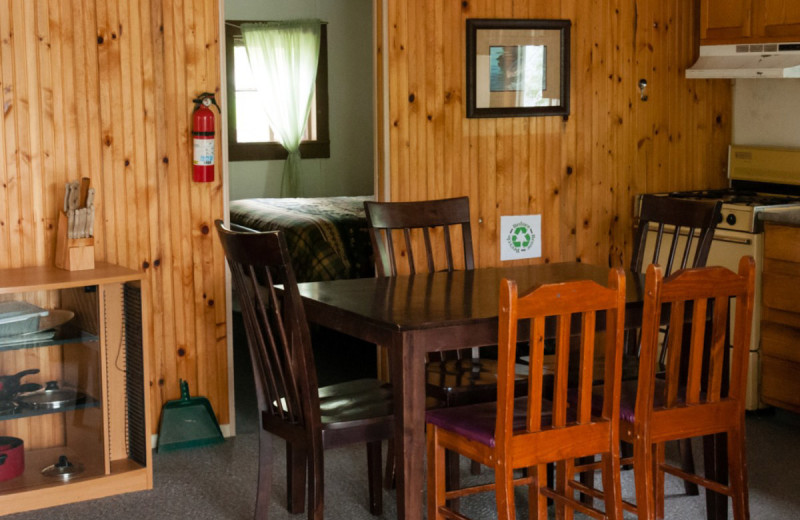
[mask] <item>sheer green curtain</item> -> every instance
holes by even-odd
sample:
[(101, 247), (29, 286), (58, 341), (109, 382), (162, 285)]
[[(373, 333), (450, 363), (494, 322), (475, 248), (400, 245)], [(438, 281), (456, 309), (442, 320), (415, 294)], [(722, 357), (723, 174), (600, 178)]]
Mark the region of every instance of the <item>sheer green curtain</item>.
[(314, 90), (319, 54), (321, 21), (317, 20), (294, 20), (274, 22), (242, 24), (241, 30), (250, 65), (267, 118), (278, 140), (288, 152), (288, 157), (284, 165), (280, 194), (285, 197), (302, 196), (299, 189), (300, 157), (299, 146), (306, 126)]

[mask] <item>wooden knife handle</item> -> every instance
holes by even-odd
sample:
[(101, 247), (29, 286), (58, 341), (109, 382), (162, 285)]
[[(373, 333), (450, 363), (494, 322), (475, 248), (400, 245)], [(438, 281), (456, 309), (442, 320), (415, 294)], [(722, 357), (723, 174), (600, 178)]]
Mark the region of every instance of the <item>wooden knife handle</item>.
[(78, 208), (82, 208), (86, 206), (86, 202), (88, 191), (90, 187), (91, 182), (89, 177), (83, 177), (80, 181), (80, 196), (79, 201)]

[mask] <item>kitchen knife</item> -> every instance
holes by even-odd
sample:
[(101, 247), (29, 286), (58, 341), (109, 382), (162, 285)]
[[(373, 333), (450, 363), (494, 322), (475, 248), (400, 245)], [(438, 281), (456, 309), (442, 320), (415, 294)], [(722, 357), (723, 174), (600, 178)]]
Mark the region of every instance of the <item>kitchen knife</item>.
[(76, 238), (75, 235), (75, 220), (76, 222), (75, 213), (76, 209), (70, 209), (67, 211), (68, 227), (68, 238), (72, 239)]
[(93, 222), (94, 220), (95, 208), (93, 204), (87, 207), (88, 211), (87, 226), (86, 225), (87, 232), (86, 237), (93, 237)]
[(69, 210), (69, 206), (71, 187), (71, 183), (67, 182), (65, 185), (64, 205), (63, 208), (64, 213), (65, 213)]
[(75, 238), (85, 238), (86, 208), (80, 208), (76, 210)]
[(80, 194), (80, 184), (77, 180), (70, 183), (70, 194), (68, 204), (68, 209), (73, 210), (79, 208)]
[(85, 206), (86, 208), (93, 206), (94, 199), (95, 195), (95, 189), (90, 187), (91, 188), (88, 188), (86, 197)]

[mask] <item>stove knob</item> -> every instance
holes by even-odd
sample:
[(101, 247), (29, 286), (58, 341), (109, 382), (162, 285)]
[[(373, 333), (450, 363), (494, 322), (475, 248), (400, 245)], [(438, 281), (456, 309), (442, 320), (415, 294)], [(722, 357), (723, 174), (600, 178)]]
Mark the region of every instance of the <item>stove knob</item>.
[(735, 225), (737, 220), (735, 215), (733, 214), (729, 214), (726, 218), (727, 225), (728, 224), (732, 226)]
[(720, 212), (717, 216), (717, 222), (718, 224), (723, 222), (723, 216)]

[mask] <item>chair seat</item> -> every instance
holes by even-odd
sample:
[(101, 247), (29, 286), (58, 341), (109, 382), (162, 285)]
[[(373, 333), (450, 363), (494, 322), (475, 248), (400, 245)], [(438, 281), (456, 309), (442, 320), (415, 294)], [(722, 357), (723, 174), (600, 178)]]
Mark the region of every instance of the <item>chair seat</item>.
[[(634, 422), (636, 398), (638, 390), (638, 380), (622, 381), (620, 399), (620, 420), (631, 423)], [(664, 404), (664, 394), (665, 382), (661, 379), (655, 379), (655, 392), (653, 402), (653, 408), (661, 408)], [(593, 391), (592, 400), (592, 411), (596, 414), (602, 410), (602, 386), (597, 385)], [(570, 393), (569, 398), (572, 403), (575, 398), (574, 393)]]
[[(426, 413), (426, 422), (433, 424), (441, 428), (458, 434), (468, 439), (491, 447), (495, 446), (495, 434), (497, 402), (491, 402), (471, 405), (445, 408), (431, 410)], [(527, 397), (517, 397), (514, 402), (514, 412), (513, 427), (515, 431), (522, 431), (525, 427)], [(550, 424), (552, 405), (551, 401), (543, 400), (543, 427)]]
[(385, 417), (392, 414), (392, 390), (390, 385), (375, 379), (359, 379), (319, 388), (320, 406), (320, 417), (323, 425), (348, 422), (379, 417)]

